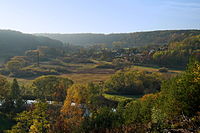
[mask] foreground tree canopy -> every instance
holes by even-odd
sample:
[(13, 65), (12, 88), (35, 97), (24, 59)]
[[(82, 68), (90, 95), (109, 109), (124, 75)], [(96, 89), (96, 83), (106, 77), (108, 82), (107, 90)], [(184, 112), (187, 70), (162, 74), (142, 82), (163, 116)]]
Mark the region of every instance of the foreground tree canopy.
[[(25, 108), (21, 106), (17, 106), (20, 100), (20, 95), (16, 95), (16, 93), (20, 93), (21, 88), (15, 78), (9, 86), (9, 82), (5, 78), (0, 77), (0, 90), (6, 90), (7, 94), (1, 93), (1, 101), (3, 101), (13, 109), (6, 111), (0, 110), (0, 118), (5, 114), (11, 118), (14, 123), (12, 128), (6, 132), (15, 133), (48, 133), (89, 132), (139, 132), (179, 132), (199, 132), (200, 110), (200, 96), (200, 63), (196, 60), (192, 60), (188, 66), (186, 71), (172, 78), (161, 83), (160, 78), (156, 77), (159, 75), (142, 72), (132, 71), (119, 71), (104, 84), (87, 83), (89, 84), (75, 84), (69, 79), (52, 76), (43, 76), (35, 79), (33, 82), (34, 91), (41, 100), (37, 101), (36, 103), (24, 106)], [(128, 99), (118, 102), (106, 99), (103, 94), (105, 90), (111, 92), (115, 89), (120, 92), (120, 91), (124, 86), (126, 90), (133, 90), (138, 88), (138, 81), (143, 88), (142, 92), (144, 95), (140, 98), (136, 99)], [(55, 102), (50, 104), (44, 100), (49, 96), (55, 97), (59, 101), (64, 101), (64, 103), (60, 102)], [(161, 87), (145, 95), (143, 91), (157, 87), (158, 83)], [(1, 109), (6, 106), (2, 105), (0, 105)]]

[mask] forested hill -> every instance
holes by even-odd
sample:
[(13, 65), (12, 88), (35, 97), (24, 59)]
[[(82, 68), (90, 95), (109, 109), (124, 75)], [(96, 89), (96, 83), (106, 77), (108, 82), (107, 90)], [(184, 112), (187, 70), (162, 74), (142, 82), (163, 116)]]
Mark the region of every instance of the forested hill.
[(104, 44), (108, 47), (132, 47), (136, 46), (155, 45), (164, 45), (174, 41), (180, 41), (186, 38), (187, 37), (200, 34), (200, 30), (167, 30), (165, 31), (158, 31), (142, 32), (128, 33), (108, 34), (93, 34), (89, 33), (79, 34), (51, 34), (41, 33), (36, 35), (38, 35), (45, 36), (50, 38), (59, 40), (65, 43), (69, 43), (71, 44), (84, 46), (91, 45), (100, 44)]
[(2, 58), (6, 58), (12, 56), (24, 54), (25, 51), (29, 49), (35, 49), (39, 46), (58, 46), (62, 45), (62, 42), (58, 41), (59, 40), (54, 40), (47, 37), (41, 37), (29, 34), (24, 34), (20, 32), (16, 31), (6, 30), (0, 30), (0, 57), (2, 61)]

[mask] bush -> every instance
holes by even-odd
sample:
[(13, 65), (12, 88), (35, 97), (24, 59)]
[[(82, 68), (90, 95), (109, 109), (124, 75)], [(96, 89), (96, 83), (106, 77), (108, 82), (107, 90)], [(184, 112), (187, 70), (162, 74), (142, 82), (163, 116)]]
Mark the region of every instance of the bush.
[(168, 72), (168, 68), (163, 67), (158, 70), (158, 71), (164, 73)]
[(115, 66), (111, 64), (102, 64), (100, 65), (99, 65), (95, 68), (108, 69), (115, 69)]

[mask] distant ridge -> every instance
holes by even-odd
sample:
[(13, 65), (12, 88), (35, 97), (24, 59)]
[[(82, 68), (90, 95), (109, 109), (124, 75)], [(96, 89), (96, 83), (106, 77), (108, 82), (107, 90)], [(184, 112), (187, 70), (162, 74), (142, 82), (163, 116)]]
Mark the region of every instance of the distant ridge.
[(62, 42), (77, 45), (85, 46), (99, 44), (105, 44), (110, 47), (112, 47), (113, 42), (120, 42), (122, 43), (124, 47), (132, 47), (150, 45), (164, 45), (170, 43), (168, 42), (176, 41), (180, 41), (186, 38), (187, 37), (200, 34), (200, 30), (161, 30), (157, 31), (138, 32), (130, 33), (119, 33), (105, 34), (85, 33), (72, 34), (68, 34), (52, 33), (54, 34), (48, 33), (38, 33), (34, 35), (36, 35), (43, 36), (62, 41)]
[(0, 30), (0, 56), (1, 60), (12, 56), (19, 55), (23, 55), (25, 51), (31, 49), (35, 49), (39, 46), (59, 46), (64, 44), (60, 41), (48, 38), (48, 37), (37, 36), (30, 34), (25, 34), (21, 32), (17, 31), (7, 30)]
[(172, 30), (152, 31), (142, 32), (128, 33), (124, 33), (102, 34), (87, 33), (71, 34), (57, 34), (45, 33), (29, 34), (25, 34), (21, 32), (17, 31), (9, 30), (0, 30), (0, 62), (5, 59), (14, 56), (19, 55), (23, 55), (26, 50), (35, 49), (39, 46), (48, 46), (55, 47), (62, 46), (64, 42), (65, 43), (69, 43), (75, 45), (86, 46), (90, 46), (103, 44), (106, 47), (111, 48), (116, 46), (120, 46), (120, 48), (127, 47), (134, 47), (150, 45), (164, 45), (174, 41), (181, 41), (186, 38), (195, 35), (200, 35), (200, 30)]

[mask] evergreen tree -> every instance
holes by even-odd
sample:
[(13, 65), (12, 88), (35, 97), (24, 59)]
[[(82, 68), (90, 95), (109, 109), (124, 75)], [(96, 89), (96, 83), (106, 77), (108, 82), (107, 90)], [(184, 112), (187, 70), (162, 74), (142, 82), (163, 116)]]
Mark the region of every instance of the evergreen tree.
[(11, 98), (15, 101), (21, 97), (20, 94), (20, 88), (18, 84), (17, 79), (14, 78), (11, 86), (11, 90), (10, 94)]
[(20, 112), (23, 108), (24, 102), (22, 98), (19, 85), (17, 81), (17, 79), (13, 79), (13, 81), (11, 85), (10, 100), (12, 101), (14, 108), (14, 110), (12, 111), (16, 112)]

